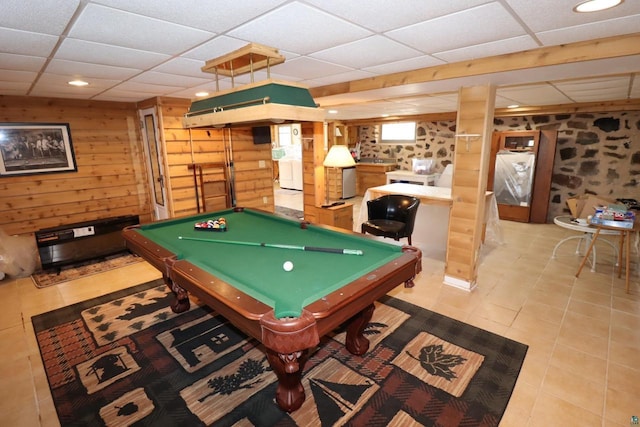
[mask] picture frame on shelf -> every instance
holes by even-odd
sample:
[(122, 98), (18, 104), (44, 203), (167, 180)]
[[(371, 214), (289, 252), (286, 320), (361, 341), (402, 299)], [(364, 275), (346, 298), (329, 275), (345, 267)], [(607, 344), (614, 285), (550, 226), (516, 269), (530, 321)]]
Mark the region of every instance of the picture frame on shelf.
[(0, 177), (63, 172), (76, 172), (77, 168), (69, 124), (65, 123), (0, 123)]

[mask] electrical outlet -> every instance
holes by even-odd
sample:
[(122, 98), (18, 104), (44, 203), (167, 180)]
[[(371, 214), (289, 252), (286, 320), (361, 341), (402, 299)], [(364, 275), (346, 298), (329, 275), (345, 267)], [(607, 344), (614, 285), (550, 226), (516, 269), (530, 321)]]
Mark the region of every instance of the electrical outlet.
[(259, 160), (259, 168), (265, 168), (266, 166), (266, 162), (263, 160)]
[(267, 196), (263, 196), (263, 204), (267, 204), (268, 202), (268, 198)]

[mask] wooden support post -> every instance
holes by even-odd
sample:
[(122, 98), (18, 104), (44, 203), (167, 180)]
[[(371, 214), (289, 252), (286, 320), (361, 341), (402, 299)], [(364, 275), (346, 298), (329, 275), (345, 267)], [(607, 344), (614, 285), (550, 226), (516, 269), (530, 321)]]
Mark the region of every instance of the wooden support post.
[(485, 196), (489, 166), (495, 99), (495, 87), (491, 85), (459, 89), (452, 189), (452, 207), (450, 212), (444, 284), (471, 291), (476, 285), (477, 273), (485, 210)]

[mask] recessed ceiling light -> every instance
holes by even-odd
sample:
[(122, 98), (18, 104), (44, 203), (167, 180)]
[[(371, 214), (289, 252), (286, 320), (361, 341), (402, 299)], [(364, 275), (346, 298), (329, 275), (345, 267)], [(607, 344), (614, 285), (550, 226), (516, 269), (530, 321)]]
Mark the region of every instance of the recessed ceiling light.
[(327, 113), (330, 114), (336, 114), (339, 112), (336, 110), (328, 110)]
[(520, 106), (517, 104), (511, 104), (513, 105), (508, 105), (507, 108), (512, 109), (517, 108)]
[(389, 114), (388, 114), (384, 113), (386, 114), (381, 114), (381, 117), (389, 117)]
[(198, 92), (194, 95), (197, 97), (202, 97), (207, 96), (210, 94), (207, 92)]
[(576, 12), (582, 13), (593, 12), (599, 11), (615, 7), (624, 2), (624, 0), (589, 0), (579, 3), (572, 9)]
[(85, 81), (79, 80), (73, 80), (68, 82), (69, 85), (78, 86), (78, 87), (87, 86), (89, 83)]

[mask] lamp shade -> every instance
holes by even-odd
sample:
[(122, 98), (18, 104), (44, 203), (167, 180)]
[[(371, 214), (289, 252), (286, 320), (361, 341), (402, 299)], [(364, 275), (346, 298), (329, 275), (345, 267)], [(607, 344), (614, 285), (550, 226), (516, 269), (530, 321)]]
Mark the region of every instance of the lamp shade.
[(338, 168), (355, 166), (355, 162), (347, 146), (343, 145), (333, 145), (330, 149), (324, 161), (323, 165), (326, 167), (334, 167)]

